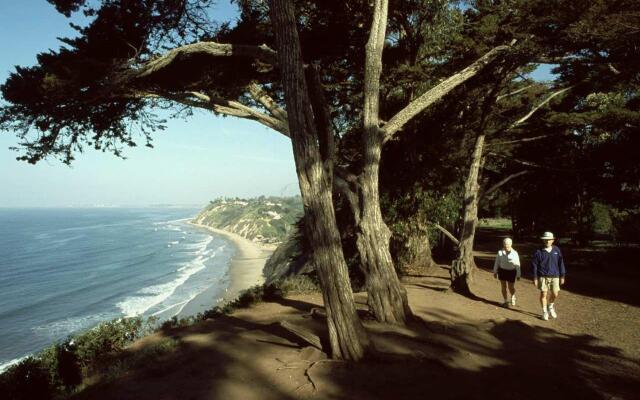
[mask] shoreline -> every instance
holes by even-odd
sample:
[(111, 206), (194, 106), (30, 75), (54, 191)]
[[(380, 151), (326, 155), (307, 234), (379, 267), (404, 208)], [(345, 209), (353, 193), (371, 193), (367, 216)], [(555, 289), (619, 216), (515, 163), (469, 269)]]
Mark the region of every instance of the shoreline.
[(265, 245), (251, 241), (234, 233), (200, 224), (195, 223), (190, 220), (186, 223), (192, 226), (204, 229), (229, 240), (236, 250), (235, 254), (231, 257), (228, 268), (228, 281), (221, 296), (218, 292), (215, 284), (197, 295), (186, 303), (177, 315), (180, 318), (210, 309), (236, 299), (240, 292), (256, 285), (264, 283), (263, 268), (267, 260), (275, 249), (275, 246)]

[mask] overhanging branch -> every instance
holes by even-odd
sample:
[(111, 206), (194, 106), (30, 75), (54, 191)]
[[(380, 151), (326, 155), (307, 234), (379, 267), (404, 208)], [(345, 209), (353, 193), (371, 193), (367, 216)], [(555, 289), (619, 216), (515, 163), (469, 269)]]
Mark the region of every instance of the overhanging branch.
[(481, 193), (478, 198), (481, 198), (493, 192), (511, 180), (523, 175), (524, 175), (530, 172), (531, 171), (525, 170), (512, 174), (506, 177), (489, 188)]
[(278, 105), (259, 85), (255, 83), (251, 83), (247, 88), (253, 99), (263, 105), (274, 117), (279, 119), (283, 121), (288, 121), (288, 116), (285, 110)]
[(124, 75), (129, 79), (138, 79), (146, 77), (155, 73), (167, 67), (182, 57), (192, 55), (208, 55), (214, 57), (245, 57), (257, 59), (272, 64), (277, 64), (276, 52), (272, 49), (265, 45), (256, 46), (252, 45), (243, 45), (227, 44), (212, 42), (199, 42), (182, 46), (171, 50), (165, 54), (159, 57), (142, 64), (139, 68), (129, 71)]
[(561, 89), (555, 92), (550, 95), (544, 100), (532, 109), (531, 111), (521, 118), (513, 123), (507, 130), (512, 129), (524, 123), (539, 110), (551, 101), (555, 97), (575, 87), (575, 85), (571, 85), (571, 86)]
[(289, 133), (288, 125), (284, 122), (271, 116), (267, 115), (239, 102), (211, 97), (203, 93), (190, 91), (191, 92), (177, 93), (166, 92), (154, 93), (145, 93), (145, 97), (160, 97), (193, 107), (204, 109), (225, 115), (241, 118), (253, 120), (262, 124), (288, 137)]
[(464, 69), (448, 78), (416, 99), (392, 117), (382, 130), (385, 142), (389, 140), (408, 122), (418, 114), (443, 97), (456, 87), (465, 82), (477, 74), (490, 63), (510, 49), (513, 44), (499, 46), (493, 49)]
[(443, 227), (437, 223), (433, 223), (431, 224), (443, 233), (443, 234), (457, 245), (461, 244), (460, 243), (460, 242), (453, 234)]

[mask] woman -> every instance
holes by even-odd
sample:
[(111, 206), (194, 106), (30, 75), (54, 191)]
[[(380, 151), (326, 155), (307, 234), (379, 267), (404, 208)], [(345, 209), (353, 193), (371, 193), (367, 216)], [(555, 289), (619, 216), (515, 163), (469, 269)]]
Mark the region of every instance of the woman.
[[(505, 307), (516, 305), (516, 298), (515, 281), (520, 279), (521, 275), (520, 262), (518, 252), (512, 248), (512, 240), (506, 237), (503, 241), (503, 249), (498, 251), (495, 261), (493, 271), (495, 278), (500, 280), (501, 284), (502, 293), (504, 301), (502, 305)], [(511, 295), (509, 300), (507, 289), (507, 283)]]

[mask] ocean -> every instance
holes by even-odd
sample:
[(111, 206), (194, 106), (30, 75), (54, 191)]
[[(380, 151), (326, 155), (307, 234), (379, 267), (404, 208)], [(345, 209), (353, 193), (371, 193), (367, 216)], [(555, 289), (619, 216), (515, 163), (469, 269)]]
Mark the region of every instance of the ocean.
[(236, 248), (224, 238), (186, 223), (200, 211), (194, 208), (116, 208), (0, 209), (0, 371), (20, 359), (72, 334), (92, 327), (103, 321), (126, 316), (155, 315), (163, 319), (179, 315), (187, 303), (205, 290), (212, 292), (210, 304), (189, 305), (190, 312), (199, 312), (212, 307), (223, 294), (228, 284), (228, 266)]

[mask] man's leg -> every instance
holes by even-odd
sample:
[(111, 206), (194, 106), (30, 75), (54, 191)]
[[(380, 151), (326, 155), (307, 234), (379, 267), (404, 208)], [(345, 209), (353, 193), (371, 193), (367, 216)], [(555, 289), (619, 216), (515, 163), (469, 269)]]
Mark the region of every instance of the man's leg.
[(501, 290), (503, 298), (503, 306), (506, 306), (508, 301), (507, 286), (507, 282), (503, 280), (500, 280), (501, 286)]
[(515, 282), (509, 282), (508, 284), (510, 295), (511, 293), (510, 301), (511, 299), (511, 305), (514, 306), (516, 305), (516, 299), (515, 295), (516, 291), (515, 286)]
[(544, 320), (548, 320), (547, 301), (547, 291), (545, 290), (541, 290), (540, 295), (540, 303), (542, 307), (542, 319)]
[(553, 279), (553, 283), (551, 286), (551, 291), (548, 308), (549, 315), (553, 318), (557, 318), (557, 314), (555, 310), (554, 304), (559, 294), (560, 288), (559, 281), (558, 277)]

